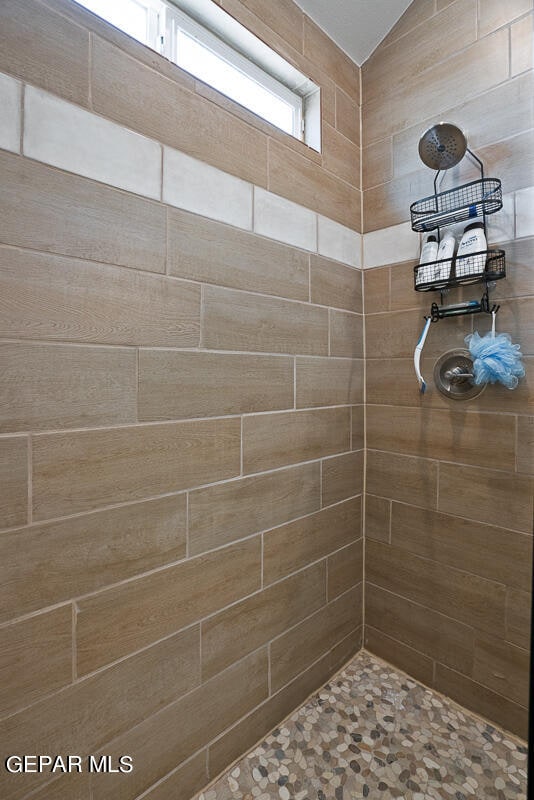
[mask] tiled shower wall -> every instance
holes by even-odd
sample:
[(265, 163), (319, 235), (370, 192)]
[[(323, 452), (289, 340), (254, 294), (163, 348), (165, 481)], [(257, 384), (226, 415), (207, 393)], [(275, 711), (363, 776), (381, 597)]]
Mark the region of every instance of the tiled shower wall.
[(362, 613), (363, 359), (359, 163), (359, 71), (293, 4), (279, 1), (274, 17), (267, 4), (251, 0), (221, 3), (322, 86), (324, 147), (322, 156), (284, 136), (68, 0), (9, 0), (0, 6), (1, 171), (0, 222), (0, 371), (3, 379), (0, 418), (1, 707), (0, 738), (6, 753), (81, 754), (132, 755), (135, 771), (124, 775), (76, 775), (50, 782), (50, 774), (0, 775), (2, 799), (126, 800), (189, 797), (289, 712), (361, 647)]
[[(532, 42), (532, 0), (458, 0), (451, 2), (416, 0), (362, 69), (363, 122), (364, 254), (365, 277), (367, 470), (366, 475), (365, 641), (367, 648), (482, 715), (521, 735), (526, 736), (532, 521), (534, 426), (534, 269), (533, 208), (534, 160)], [(410, 202), (432, 193), (433, 173), (419, 162), (416, 143), (424, 130), (439, 120), (451, 121), (467, 132), (469, 146), (484, 160), (487, 174), (503, 179), (504, 210), (489, 219), (491, 243), (505, 248), (508, 274), (491, 295), (502, 306), (497, 316), (497, 331), (508, 331), (524, 352), (527, 377), (515, 392), (490, 385), (477, 400), (455, 403), (438, 394), (432, 379), (433, 363), (444, 351), (464, 344), (464, 336), (474, 329), (485, 333), (491, 326), (486, 315), (443, 320), (431, 326), (426, 346), (423, 372), (430, 388), (421, 399), (413, 369), (413, 350), (434, 297), (413, 292), (413, 268), (420, 245), (408, 222)], [(450, 292), (444, 303), (480, 297), (480, 286)], [(466, 158), (445, 188), (475, 172), (465, 173)]]

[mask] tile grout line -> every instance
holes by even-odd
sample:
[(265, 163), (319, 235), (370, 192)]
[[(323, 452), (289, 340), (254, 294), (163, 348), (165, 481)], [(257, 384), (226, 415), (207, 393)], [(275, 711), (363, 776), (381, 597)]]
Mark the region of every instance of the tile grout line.
[(94, 36), (93, 32), (89, 30), (88, 33), (88, 93), (87, 97), (88, 101), (88, 109), (93, 111), (93, 99), (92, 95), (93, 73), (93, 56), (94, 40)]
[(25, 97), (26, 83), (21, 81), (20, 106), (19, 110), (20, 114), (20, 128), (19, 149), (20, 156), (24, 156), (24, 138), (25, 116)]
[(33, 437), (31, 433), (27, 437), (27, 482), (28, 480), (27, 489), (27, 525), (32, 525), (33, 521)]

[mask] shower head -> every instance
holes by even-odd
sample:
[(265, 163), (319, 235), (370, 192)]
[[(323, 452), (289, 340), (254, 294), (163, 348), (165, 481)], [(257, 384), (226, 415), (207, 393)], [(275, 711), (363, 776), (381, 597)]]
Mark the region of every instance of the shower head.
[(467, 139), (461, 130), (453, 124), (441, 122), (432, 126), (421, 137), (419, 143), (419, 155), (424, 164), (433, 170), (443, 170), (451, 168), (460, 162), (467, 150)]

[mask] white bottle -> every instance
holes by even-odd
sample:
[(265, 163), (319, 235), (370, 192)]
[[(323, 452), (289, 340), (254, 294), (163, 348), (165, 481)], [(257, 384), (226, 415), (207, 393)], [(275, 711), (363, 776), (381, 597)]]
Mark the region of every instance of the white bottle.
[(476, 222), (466, 226), (458, 248), (456, 264), (456, 277), (459, 278), (471, 275), (477, 275), (482, 273), (485, 269), (486, 259), (486, 255), (474, 255), (465, 259), (464, 257), (472, 253), (479, 253), (487, 250), (487, 243), (484, 230), (484, 226), (482, 222)]
[(429, 234), (426, 239), (421, 250), (421, 254), (419, 264), (421, 265), (428, 264), (428, 267), (422, 267), (417, 270), (416, 277), (416, 285), (433, 282), (434, 276), (434, 266), (432, 262), (436, 261), (438, 250), (438, 244), (436, 236), (433, 234)]
[(448, 281), (450, 277), (453, 256), (456, 244), (456, 240), (454, 235), (451, 231), (447, 231), (441, 240), (438, 248), (437, 261), (443, 262), (436, 264), (435, 277), (436, 281)]

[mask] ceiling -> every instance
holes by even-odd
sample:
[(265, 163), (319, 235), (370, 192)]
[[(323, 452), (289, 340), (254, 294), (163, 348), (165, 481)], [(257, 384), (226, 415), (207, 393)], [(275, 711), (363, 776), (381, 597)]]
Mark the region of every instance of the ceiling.
[(325, 0), (295, 0), (298, 6), (344, 50), (352, 60), (361, 65), (369, 56), (410, 4), (412, 0)]

